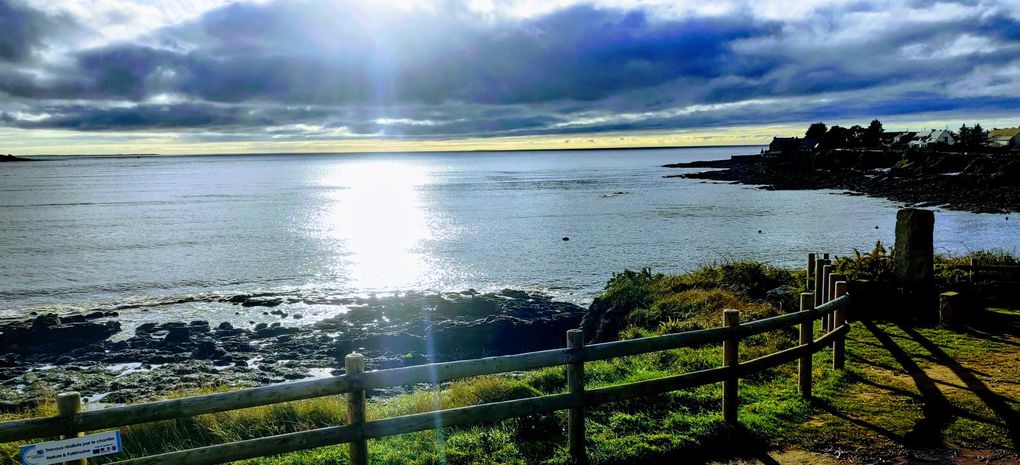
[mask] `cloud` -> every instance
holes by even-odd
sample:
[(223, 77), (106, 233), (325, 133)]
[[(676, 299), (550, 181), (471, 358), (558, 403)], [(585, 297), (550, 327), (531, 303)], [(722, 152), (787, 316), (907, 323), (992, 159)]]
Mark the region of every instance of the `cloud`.
[[(53, 20), (72, 13), (42, 12), (17, 3), (7, 7), (18, 26), (0, 34), (0, 87), (8, 102), (0, 101), (1, 124), (20, 128), (86, 131), (159, 131), (250, 138), (424, 137), (446, 138), (636, 130), (662, 130), (807, 121), (830, 118), (1009, 112), (1020, 82), (1020, 22), (1009, 4), (989, 1), (937, 2), (724, 1), (710, 8), (699, 2), (547, 2), (511, 1), (484, 7), (476, 2), (396, 2), (383, 5), (349, 1), (278, 1), (259, 3), (211, 3), (159, 27), (80, 48), (66, 41), (53, 49), (63, 52), (46, 60), (28, 60), (60, 28)], [(22, 47), (8, 52), (1, 45), (11, 42)], [(3, 42), (19, 33), (25, 40)]]
[(50, 15), (22, 3), (18, 0), (4, 0), (0, 5), (0, 62), (21, 62), (30, 59), (37, 48), (43, 47), (44, 43), (51, 36), (65, 34), (78, 27), (75, 22), (68, 14)]

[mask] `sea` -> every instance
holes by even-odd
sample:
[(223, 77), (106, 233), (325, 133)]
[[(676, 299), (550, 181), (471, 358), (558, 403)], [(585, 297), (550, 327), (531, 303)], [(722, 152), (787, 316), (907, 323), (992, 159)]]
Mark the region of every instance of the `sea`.
[[(285, 324), (301, 325), (345, 311), (345, 297), (473, 290), (484, 292), (507, 288), (539, 292), (583, 305), (591, 301), (615, 272), (648, 268), (655, 272), (674, 273), (732, 260), (754, 260), (785, 267), (803, 266), (809, 252), (843, 255), (893, 241), (896, 210), (905, 205), (888, 200), (826, 190), (772, 191), (753, 186), (665, 177), (700, 170), (663, 168), (664, 164), (759, 153), (760, 146), (655, 149), (375, 154), (295, 154), (121, 157), (49, 157), (37, 162), (0, 164), (0, 319), (49, 312), (117, 311), (127, 324), (164, 320), (248, 323), (277, 320), (276, 316), (242, 310), (224, 299), (251, 293), (291, 298), (286, 312), (303, 316)], [(1020, 218), (936, 209), (935, 251), (950, 254), (986, 249), (1017, 253), (1020, 248)]]

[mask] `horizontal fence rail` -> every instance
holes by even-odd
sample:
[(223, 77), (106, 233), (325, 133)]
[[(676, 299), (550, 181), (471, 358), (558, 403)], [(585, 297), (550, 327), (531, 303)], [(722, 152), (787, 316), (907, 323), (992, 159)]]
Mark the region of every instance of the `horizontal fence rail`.
[[(810, 356), (830, 346), (833, 350), (833, 368), (842, 369), (844, 340), (849, 328), (844, 317), (851, 304), (845, 281), (835, 281), (827, 287), (827, 264), (811, 256), (807, 289), (829, 288), (815, 306), (816, 293), (801, 294), (802, 310), (774, 317), (739, 323), (739, 311), (727, 310), (727, 326), (637, 339), (585, 345), (579, 330), (568, 332), (568, 348), (366, 372), (362, 372), (362, 356), (353, 353), (347, 360), (347, 375), (204, 395), (0, 423), (0, 442), (59, 436), (69, 437), (86, 432), (347, 393), (349, 424), (276, 435), (123, 460), (116, 464), (215, 464), (347, 443), (351, 445), (352, 464), (363, 464), (368, 462), (365, 440), (443, 427), (473, 424), (563, 410), (569, 410), (568, 435), (571, 456), (578, 462), (584, 462), (584, 408), (592, 406), (720, 382), (724, 384), (723, 410), (726, 421), (736, 421), (736, 380), (776, 366), (799, 360), (801, 394), (810, 397)], [(463, 378), (544, 368), (567, 366), (568, 393), (445, 409), (368, 421), (364, 419), (365, 392), (370, 389), (439, 382)], [(726, 366), (618, 385), (585, 389), (583, 381), (584, 363), (675, 349), (724, 343)], [(800, 325), (799, 345), (742, 363), (735, 360), (741, 338)], [(817, 319), (823, 319), (821, 336), (813, 338), (811, 329)]]

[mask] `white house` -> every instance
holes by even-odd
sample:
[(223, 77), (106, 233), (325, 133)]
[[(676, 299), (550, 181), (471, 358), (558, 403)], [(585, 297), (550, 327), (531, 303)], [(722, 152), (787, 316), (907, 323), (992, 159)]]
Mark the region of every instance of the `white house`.
[(955, 144), (955, 139), (951, 131), (944, 129), (940, 130), (938, 129), (933, 129), (928, 135), (920, 137), (916, 140), (910, 142), (910, 146), (915, 147), (925, 147), (932, 144), (940, 144), (951, 145)]

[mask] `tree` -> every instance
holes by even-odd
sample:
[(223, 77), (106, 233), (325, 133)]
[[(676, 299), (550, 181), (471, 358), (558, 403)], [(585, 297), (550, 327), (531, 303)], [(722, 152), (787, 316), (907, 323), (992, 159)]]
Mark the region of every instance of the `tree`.
[(989, 132), (984, 130), (978, 122), (971, 130), (970, 138), (970, 142), (972, 147), (980, 147), (986, 145), (988, 141)]
[(854, 125), (848, 130), (846, 140), (846, 146), (854, 148), (858, 148), (865, 145), (864, 140), (865, 133), (865, 129), (859, 125)]
[(821, 140), (821, 144), (822, 148), (830, 149), (839, 148), (843, 148), (847, 146), (848, 130), (837, 125), (830, 127)]
[(827, 126), (822, 122), (818, 122), (811, 124), (806, 133), (805, 137), (809, 139), (822, 140), (826, 134), (827, 130)]
[(971, 129), (964, 123), (960, 128), (957, 136), (959, 145), (963, 147), (968, 147), (970, 143), (971, 137)]
[(975, 148), (983, 146), (988, 143), (988, 131), (983, 130), (983, 129), (979, 123), (969, 128), (965, 123), (960, 128), (957, 136), (958, 140), (958, 144), (965, 148)]
[(864, 133), (864, 145), (867, 147), (881, 147), (881, 136), (884, 131), (881, 122), (877, 119), (873, 119)]

